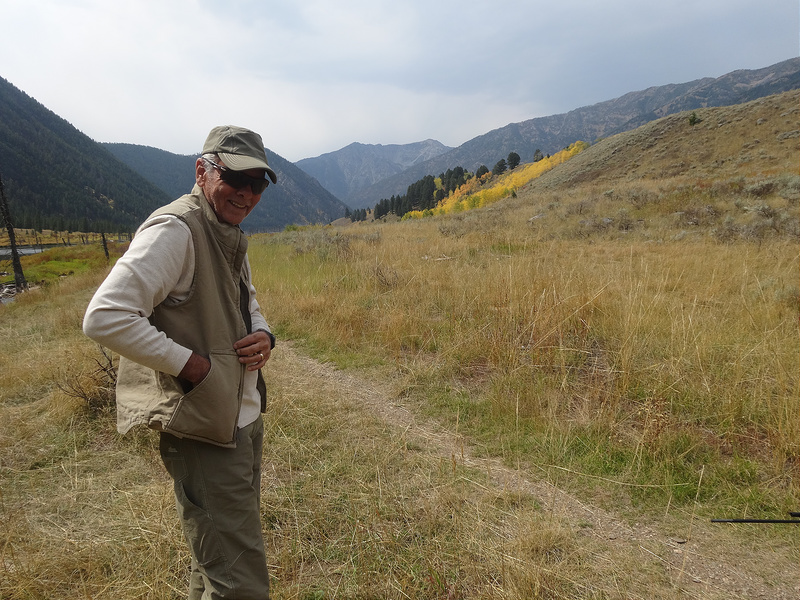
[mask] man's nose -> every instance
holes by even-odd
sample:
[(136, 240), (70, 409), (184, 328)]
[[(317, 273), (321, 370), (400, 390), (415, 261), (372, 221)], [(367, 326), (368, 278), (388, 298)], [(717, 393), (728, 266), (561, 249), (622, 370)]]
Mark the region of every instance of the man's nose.
[(237, 189), (237, 194), (240, 198), (251, 200), (255, 195), (252, 191), (251, 186), (247, 185)]

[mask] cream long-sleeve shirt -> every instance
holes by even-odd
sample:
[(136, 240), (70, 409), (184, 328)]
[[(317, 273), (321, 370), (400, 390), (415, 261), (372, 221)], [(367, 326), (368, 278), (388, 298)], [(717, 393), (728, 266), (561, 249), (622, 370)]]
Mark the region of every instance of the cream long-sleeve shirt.
[[(177, 376), (191, 356), (192, 350), (175, 342), (153, 326), (148, 319), (158, 304), (179, 302), (187, 297), (191, 288), (195, 264), (195, 257), (190, 228), (182, 220), (172, 215), (162, 215), (146, 221), (136, 233), (127, 251), (117, 262), (90, 302), (84, 318), (83, 328), (86, 335), (111, 350), (149, 368)], [(260, 415), (261, 401), (256, 386), (258, 371), (245, 371), (243, 398), (239, 419), (240, 428), (252, 422)], [(256, 298), (256, 291), (250, 283), (250, 311), (252, 319), (252, 330), (269, 329)], [(250, 264), (246, 255), (244, 265), (250, 281)]]

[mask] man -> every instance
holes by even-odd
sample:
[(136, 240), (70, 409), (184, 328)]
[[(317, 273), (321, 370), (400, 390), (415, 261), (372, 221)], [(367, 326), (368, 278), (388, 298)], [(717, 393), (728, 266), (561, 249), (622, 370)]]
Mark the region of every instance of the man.
[(269, 167), (261, 137), (252, 131), (231, 125), (213, 128), (195, 165), (196, 183), (191, 193), (154, 212), (139, 228), (126, 253), (117, 262), (88, 305), (83, 326), (86, 335), (121, 355), (117, 381), (117, 427), (122, 434), (138, 423), (160, 431), (160, 451), (165, 466), (173, 479), (178, 512), (192, 556), (189, 599), (193, 600), (225, 598), (260, 600), (268, 598), (268, 577), (260, 517), (260, 480), (265, 392), (260, 370), (269, 358), (275, 341), (256, 301), (247, 254), (247, 241), (239, 225), (258, 203), (270, 180), (276, 184), (276, 173)]

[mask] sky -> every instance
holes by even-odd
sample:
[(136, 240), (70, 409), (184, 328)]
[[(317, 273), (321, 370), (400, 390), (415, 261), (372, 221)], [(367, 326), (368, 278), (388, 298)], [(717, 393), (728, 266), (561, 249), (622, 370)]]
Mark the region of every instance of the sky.
[(97, 142), (121, 142), (150, 146), (180, 154), (198, 153), (210, 128), (223, 124), (241, 125), (261, 133), (266, 148), (293, 162), (331, 152), (357, 141), (366, 144), (407, 144), (431, 138), (453, 147), (506, 124), (565, 112), (650, 87), (722, 75), (738, 69), (759, 69), (800, 55), (800, 2), (791, 0), (332, 0), (0, 0), (0, 75)]

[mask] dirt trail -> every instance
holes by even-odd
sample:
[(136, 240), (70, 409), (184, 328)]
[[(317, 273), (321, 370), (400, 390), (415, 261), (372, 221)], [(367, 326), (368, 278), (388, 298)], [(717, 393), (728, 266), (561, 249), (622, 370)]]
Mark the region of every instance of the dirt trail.
[[(663, 519), (654, 518), (651, 525), (631, 523), (603, 509), (587, 504), (535, 475), (509, 468), (497, 459), (478, 457), (471, 451), (468, 441), (461, 436), (417, 415), (393, 393), (391, 382), (362, 378), (305, 356), (290, 343), (283, 343), (280, 350), (282, 366), (314, 380), (340, 397), (357, 403), (427, 451), (487, 473), (499, 491), (521, 491), (535, 497), (544, 510), (571, 523), (587, 523), (591, 526), (581, 528), (581, 534), (593, 536), (602, 558), (615, 563), (615, 557), (638, 555), (642, 569), (661, 569), (674, 590), (676, 598), (721, 599), (757, 599), (794, 600), (800, 598), (800, 566), (795, 549), (780, 545), (758, 546), (758, 552), (738, 545), (725, 524), (716, 524), (687, 515), (680, 535), (666, 533)], [(800, 525), (749, 525), (749, 527), (796, 527), (800, 537)]]

